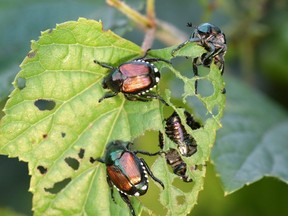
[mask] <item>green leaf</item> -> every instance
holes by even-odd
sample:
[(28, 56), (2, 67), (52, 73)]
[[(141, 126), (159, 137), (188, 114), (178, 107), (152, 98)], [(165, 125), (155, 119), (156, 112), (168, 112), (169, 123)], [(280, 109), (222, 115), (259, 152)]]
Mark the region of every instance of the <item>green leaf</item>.
[[(54, 29), (43, 32), (38, 41), (33, 41), (31, 50), (21, 65), (21, 70), (13, 82), (15, 89), (12, 93), (4, 109), (5, 114), (0, 125), (0, 153), (15, 157), (28, 162), (31, 179), (30, 190), (33, 194), (33, 210), (36, 215), (129, 215), (129, 210), (119, 195), (115, 192), (116, 204), (112, 201), (106, 180), (105, 165), (97, 163), (91, 164), (90, 158), (102, 157), (107, 142), (117, 139), (128, 141), (132, 141), (149, 130), (163, 131), (163, 104), (156, 100), (146, 103), (138, 101), (128, 101), (121, 93), (115, 97), (107, 99), (100, 103), (97, 102), (106, 92), (101, 85), (102, 80), (109, 70), (94, 63), (95, 59), (101, 62), (106, 62), (114, 66), (143, 55), (141, 48), (109, 31), (103, 31), (102, 23), (81, 18), (76, 22), (68, 22), (60, 24)], [(207, 75), (190, 79), (184, 76), (171, 65), (161, 62), (155, 62), (160, 71), (165, 66), (184, 83), (183, 102), (194, 96), (202, 103), (207, 114), (202, 120), (204, 127), (192, 131), (185, 123), (183, 109), (179, 108), (172, 101), (169, 90), (160, 90), (160, 94), (179, 114), (187, 130), (197, 140), (198, 150), (196, 154), (189, 158), (182, 158), (190, 168), (187, 174), (195, 181), (190, 184), (181, 182), (178, 177), (172, 174), (163, 157), (158, 157), (152, 169), (157, 177), (164, 182), (166, 189), (160, 191), (160, 203), (166, 208), (169, 215), (187, 215), (196, 203), (199, 191), (203, 188), (203, 180), (206, 171), (205, 164), (209, 157), (211, 148), (215, 140), (216, 131), (219, 127), (225, 103), (225, 97), (222, 93), (224, 83), (220, 72), (215, 65), (211, 65), (211, 70)], [(195, 95), (194, 90), (190, 91), (196, 79), (211, 81), (214, 91), (209, 95)], [(136, 212), (140, 213), (143, 210), (150, 213), (158, 206), (148, 208), (134, 196), (131, 200)], [(152, 57), (171, 58), (171, 48), (156, 50), (149, 53)], [(160, 81), (159, 87), (166, 84)], [(182, 188), (184, 183), (189, 189)], [(197, 169), (192, 168), (199, 164)], [(187, 46), (193, 47), (194, 43)], [(216, 106), (218, 112), (214, 111)]]
[[(123, 96), (107, 100), (99, 105), (98, 100), (104, 93), (100, 83), (107, 70), (94, 63), (94, 59), (115, 64), (121, 59), (127, 60), (140, 55), (141, 49), (132, 43), (123, 39), (109, 31), (103, 32), (101, 23), (90, 20), (81, 19), (77, 22), (69, 22), (61, 24), (51, 31), (45, 31), (37, 42), (32, 42), (32, 50), (21, 65), (22, 69), (16, 78), (14, 84), (15, 88), (4, 110), (7, 115), (2, 119), (0, 139), (1, 152), (12, 157), (19, 157), (22, 161), (29, 161), (29, 171), (32, 176), (30, 190), (34, 193), (33, 206), (36, 215), (48, 214), (53, 215), (69, 215), (89, 211), (105, 214), (109, 211), (107, 207), (110, 196), (103, 166), (94, 166), (89, 162), (89, 158), (101, 156), (107, 142), (114, 139), (131, 140), (149, 129), (158, 129), (162, 124), (158, 100), (150, 103), (132, 102), (125, 100)], [(54, 102), (55, 107), (50, 110), (40, 111), (34, 103), (40, 100)], [(64, 159), (73, 158), (81, 165), (77, 170), (72, 169)], [(17, 85), (19, 79), (24, 79), (26, 84), (24, 88)], [(82, 160), (78, 155), (82, 148), (85, 152)], [(104, 208), (96, 204), (97, 200), (103, 201)], [(147, 124), (137, 124), (137, 122), (147, 122)]]
[[(209, 159), (212, 147), (216, 137), (216, 132), (221, 126), (220, 120), (224, 112), (226, 96), (222, 93), (225, 86), (221, 73), (216, 65), (212, 64), (209, 73), (203, 76), (190, 78), (186, 77), (172, 66), (169, 67), (170, 71), (176, 76), (171, 79), (173, 80), (178, 79), (182, 81), (184, 85), (183, 87), (184, 91), (182, 95), (183, 100), (182, 107), (186, 102), (186, 98), (189, 102), (191, 97), (196, 98), (204, 105), (206, 112), (205, 118), (202, 119), (203, 123), (203, 127), (197, 130), (191, 130), (185, 123), (184, 109), (178, 108), (169, 101), (171, 93), (167, 88), (166, 91), (166, 100), (173, 109), (177, 111), (186, 129), (195, 139), (198, 146), (197, 153), (188, 158), (182, 157), (189, 168), (186, 174), (193, 179), (193, 183), (185, 183), (179, 180), (179, 177), (171, 173), (170, 167), (165, 166), (166, 162), (164, 158), (158, 158), (153, 165), (152, 169), (163, 182), (165, 186), (168, 185), (164, 190), (160, 192), (160, 203), (168, 209), (165, 215), (186, 215), (190, 213), (192, 209), (197, 203), (198, 194), (203, 189), (204, 179), (206, 171), (206, 163)], [(213, 90), (211, 94), (205, 94), (205, 96), (199, 94), (195, 95), (194, 91), (195, 81), (197, 78), (212, 83)], [(184, 55), (192, 58), (200, 56), (203, 54), (203, 49), (198, 49), (198, 45), (194, 43), (186, 44), (187, 49), (194, 51), (192, 52), (188, 52)], [(164, 135), (165, 144), (171, 147), (176, 148), (174, 143), (170, 143), (169, 139)], [(171, 53), (172, 48), (161, 50), (168, 53), (161, 54), (166, 57)], [(183, 56), (183, 52), (181, 50), (175, 54), (177, 56)], [(195, 113), (199, 107), (193, 106), (195, 107), (191, 107)], [(157, 57), (157, 51), (152, 52)], [(179, 86), (174, 87), (171, 89), (179, 88)], [(217, 112), (215, 112), (215, 108), (217, 108)], [(194, 168), (196, 164), (198, 168)], [(190, 72), (192, 74), (192, 67)]]
[(223, 128), (219, 132), (217, 142), (212, 153), (212, 159), (223, 183), (223, 185), (226, 195), (233, 192), (244, 186), (252, 183), (266, 176), (272, 176), (280, 179), (285, 182), (288, 182), (288, 175), (287, 171), (288, 161), (288, 152), (286, 151), (288, 147), (288, 117), (287, 112), (273, 102), (251, 88), (241, 83), (237, 80), (231, 78), (228, 80), (227, 95), (227, 108), (226, 113), (223, 119)]
[[(50, 28), (56, 25), (54, 23), (60, 23), (69, 20), (75, 20), (79, 17), (84, 17), (96, 19), (96, 20), (101, 19), (105, 24), (105, 29), (109, 29), (111, 28), (118, 33), (123, 33), (128, 31), (131, 26), (126, 17), (107, 5), (105, 1), (99, 0), (74, 0), (70, 2), (53, 0), (48, 1), (40, 0), (28, 0), (24, 1), (20, 0), (0, 0), (0, 28), (6, 30), (1, 32), (0, 48), (0, 100), (5, 99), (13, 89), (11, 83), (19, 70), (18, 66), (22, 59), (26, 56), (29, 49), (29, 43), (32, 38), (37, 38), (41, 30)], [(134, 1), (133, 6), (136, 8), (140, 8), (139, 3)], [(53, 10), (53, 14), (49, 12)]]

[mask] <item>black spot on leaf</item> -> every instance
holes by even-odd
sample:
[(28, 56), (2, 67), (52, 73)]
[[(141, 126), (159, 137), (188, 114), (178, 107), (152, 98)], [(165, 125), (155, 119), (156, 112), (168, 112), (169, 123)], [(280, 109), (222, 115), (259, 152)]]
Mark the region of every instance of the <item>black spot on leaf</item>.
[(43, 166), (39, 165), (37, 168), (42, 175), (45, 174), (46, 174), (47, 170), (47, 168)]
[(83, 159), (85, 151), (85, 150), (81, 148), (78, 154), (79, 158), (82, 159)]
[(16, 83), (17, 83), (17, 87), (21, 90), (25, 88), (26, 86), (26, 79), (19, 77), (18, 76)]
[(49, 110), (49, 111), (54, 109), (55, 105), (56, 105), (55, 101), (51, 100), (39, 99), (35, 101), (34, 104), (40, 111)]
[(65, 158), (65, 161), (68, 165), (69, 166), (73, 169), (76, 170), (78, 169), (80, 165), (78, 160), (74, 158), (70, 157), (66, 157), (68, 158)]
[(224, 94), (226, 94), (226, 90), (227, 89), (223, 88), (221, 93)]
[(71, 178), (67, 178), (63, 180), (55, 183), (52, 188), (44, 188), (45, 191), (50, 193), (52, 194), (56, 194), (58, 193), (68, 185), (71, 180)]
[(62, 132), (61, 133), (62, 138), (64, 138), (66, 135), (66, 133)]
[(48, 136), (48, 134), (44, 134), (42, 135), (43, 139), (46, 139)]

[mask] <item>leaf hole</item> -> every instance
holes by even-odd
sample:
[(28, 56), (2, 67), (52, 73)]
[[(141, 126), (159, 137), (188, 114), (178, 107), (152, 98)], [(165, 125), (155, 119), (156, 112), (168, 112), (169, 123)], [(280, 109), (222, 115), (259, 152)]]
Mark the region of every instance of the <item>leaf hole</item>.
[(203, 76), (205, 76), (209, 74), (210, 72), (210, 68), (209, 67), (205, 67), (201, 65), (202, 66), (197, 66), (198, 70), (198, 73), (200, 77)]
[(37, 168), (42, 175), (46, 174), (47, 172), (47, 168), (41, 165), (40, 164)]
[(212, 114), (215, 116), (217, 116), (219, 112), (219, 106), (217, 105), (215, 105), (212, 110)]
[(209, 80), (203, 79), (199, 79), (198, 82), (198, 86), (197, 91), (198, 89), (198, 94), (199, 94), (203, 97), (207, 97), (212, 95), (214, 93), (214, 89), (212, 84)]
[(199, 165), (194, 165), (196, 166), (193, 168), (191, 169), (196, 170), (202, 171), (208, 166), (205, 164), (201, 164)]
[(78, 154), (79, 158), (82, 159), (84, 158), (85, 150), (81, 148)]
[(77, 159), (70, 157), (68, 157), (64, 159), (68, 166), (70, 166), (72, 169), (77, 170), (78, 170), (78, 169), (80, 165), (79, 161)]
[(191, 192), (192, 187), (193, 183), (193, 181), (189, 182), (186, 182), (182, 180), (179, 176), (176, 176), (176, 177), (173, 181), (172, 185), (178, 189), (185, 193), (187, 193)]
[(60, 192), (62, 190), (70, 183), (71, 179), (72, 178), (66, 178), (63, 180), (55, 183), (52, 188), (44, 188), (45, 192), (48, 192), (52, 194), (56, 194)]
[(190, 79), (193, 78), (194, 74), (192, 69), (191, 66), (192, 65), (191, 60), (190, 58), (182, 57), (176, 56), (178, 57), (173, 58), (172, 61), (172, 65), (179, 71), (181, 71), (181, 75), (186, 77)]
[(51, 100), (39, 99), (35, 101), (34, 104), (40, 111), (49, 110), (49, 111), (53, 110), (56, 104), (55, 101)]
[(193, 113), (196, 119), (200, 122), (205, 122), (208, 118), (207, 112), (207, 108), (197, 97), (193, 97), (191, 96), (186, 98), (188, 107), (193, 107)]
[(18, 77), (16, 83), (17, 83), (17, 87), (21, 90), (25, 88), (26, 86), (26, 79), (24, 78)]

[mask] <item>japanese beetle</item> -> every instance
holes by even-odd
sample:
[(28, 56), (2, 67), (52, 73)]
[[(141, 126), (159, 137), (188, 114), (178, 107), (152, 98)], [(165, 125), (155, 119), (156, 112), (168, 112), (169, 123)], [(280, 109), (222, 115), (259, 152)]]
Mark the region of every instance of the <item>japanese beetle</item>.
[[(209, 23), (204, 23), (195, 28), (195, 29), (188, 40), (179, 45), (176, 49), (172, 50), (172, 56), (178, 50), (180, 49), (188, 43), (195, 42), (199, 45), (204, 47), (208, 51), (201, 56), (193, 59), (193, 71), (195, 76), (198, 76), (198, 65), (202, 65), (209, 68), (214, 58), (214, 63), (218, 66), (222, 75), (224, 71), (224, 57), (227, 49), (226, 40), (225, 34), (220, 30), (220, 28)], [(195, 85), (195, 93), (197, 93), (197, 79)], [(187, 26), (192, 27), (192, 23), (188, 23)]]
[[(189, 178), (186, 174), (187, 165), (186, 164), (181, 157), (176, 149), (171, 148), (166, 152), (164, 152), (167, 164), (168, 164), (172, 167), (173, 171), (173, 173), (177, 175), (185, 182), (190, 182), (193, 180)], [(159, 136), (159, 145), (162, 150), (164, 146), (164, 140), (163, 135), (160, 131)]]
[[(189, 134), (187, 132), (184, 126), (182, 125), (181, 120), (178, 114), (174, 111), (170, 117), (166, 119), (165, 133), (171, 140), (177, 144), (178, 149), (182, 156), (188, 157), (196, 153), (197, 149), (197, 145), (195, 139)], [(194, 120), (194, 119), (190, 113), (185, 110), (184, 112), (186, 119), (186, 124), (193, 130), (200, 128), (200, 124)]]
[[(169, 139), (170, 139), (177, 144), (177, 147), (182, 156), (188, 157), (196, 153), (197, 149), (197, 145), (195, 140), (192, 136), (188, 134), (181, 122), (179, 115), (174, 111), (170, 117), (166, 121), (165, 132)], [(193, 181), (186, 176), (187, 164), (184, 162), (176, 149), (170, 148), (165, 154), (167, 164), (171, 165), (173, 170), (174, 174), (178, 175), (185, 182), (190, 182)], [(196, 122), (190, 113), (185, 110), (184, 113), (186, 118), (186, 122), (189, 127), (193, 130), (200, 128), (202, 126), (197, 122)], [(160, 131), (159, 136), (159, 145), (162, 150), (164, 146), (164, 140), (163, 135)]]
[(168, 104), (157, 94), (150, 92), (158, 83), (160, 79), (160, 73), (157, 67), (151, 63), (160, 61), (165, 62), (170, 64), (170, 62), (164, 59), (158, 58), (145, 58), (148, 50), (143, 57), (134, 59), (134, 60), (123, 63), (116, 67), (94, 60), (94, 64), (95, 63), (101, 66), (110, 69), (109, 73), (103, 80), (102, 85), (104, 89), (109, 89), (112, 91), (110, 93), (106, 93), (103, 97), (99, 99), (99, 102), (103, 101), (104, 99), (116, 96), (121, 91), (128, 100), (149, 101), (154, 98), (159, 100), (166, 105)]
[(113, 194), (113, 186), (118, 190), (120, 195), (123, 200), (128, 206), (133, 216), (135, 216), (135, 212), (133, 207), (128, 197), (128, 196), (139, 196), (143, 195), (147, 192), (148, 188), (148, 175), (150, 175), (152, 179), (160, 184), (164, 188), (164, 184), (157, 178), (153, 174), (144, 160), (144, 159), (137, 157), (136, 154), (139, 153), (151, 156), (159, 154), (159, 152), (153, 153), (142, 151), (133, 151), (129, 149), (129, 145), (134, 143), (117, 140), (111, 142), (107, 145), (104, 157), (96, 159), (96, 161), (106, 164), (107, 177), (107, 181), (111, 191), (111, 195), (114, 202), (115, 200)]

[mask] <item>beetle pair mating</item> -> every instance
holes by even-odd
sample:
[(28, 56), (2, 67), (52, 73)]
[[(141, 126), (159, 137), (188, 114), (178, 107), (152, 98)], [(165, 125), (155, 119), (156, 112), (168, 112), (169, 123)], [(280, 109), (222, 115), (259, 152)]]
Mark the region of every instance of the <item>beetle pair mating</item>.
[[(181, 122), (179, 115), (174, 111), (170, 117), (166, 119), (165, 132), (169, 139), (173, 141), (177, 145), (178, 151), (176, 149), (170, 148), (165, 154), (167, 164), (171, 165), (173, 170), (174, 174), (178, 175), (184, 182), (190, 182), (193, 180), (188, 178), (186, 174), (187, 166), (185, 162), (182, 159), (179, 153), (185, 157), (189, 157), (197, 152), (197, 144), (195, 139), (189, 134), (187, 132), (184, 126)], [(184, 112), (186, 123), (192, 130), (200, 129), (201, 125), (196, 121), (195, 121), (191, 114), (185, 110)], [(164, 136), (160, 131), (159, 136), (159, 145), (162, 150), (164, 146)]]
[[(172, 56), (174, 56), (176, 51), (180, 50), (184, 46), (189, 43), (196, 43), (199, 45), (204, 47), (207, 51), (207, 53), (205, 53), (201, 56), (193, 59), (192, 61), (193, 71), (195, 76), (198, 76), (198, 65), (202, 65), (205, 67), (209, 67), (213, 61), (218, 67), (221, 72), (221, 76), (224, 72), (224, 57), (227, 51), (226, 38), (224, 33), (218, 27), (213, 25), (209, 23), (204, 23), (195, 28), (195, 29), (188, 40), (184, 42), (177, 47), (172, 51)], [(195, 82), (195, 94), (197, 94), (197, 79)], [(191, 23), (188, 23), (187, 26), (189, 27), (193, 27)]]
[(116, 67), (94, 60), (94, 64), (95, 63), (101, 66), (110, 70), (110, 73), (103, 79), (102, 86), (104, 89), (108, 89), (112, 90), (99, 99), (99, 102), (103, 101), (104, 99), (116, 96), (121, 91), (127, 99), (134, 101), (136, 100), (141, 101), (149, 101), (152, 99), (158, 99), (167, 106), (167, 104), (161, 96), (150, 91), (159, 83), (160, 77), (160, 73), (157, 67), (151, 63), (160, 61), (171, 64), (170, 62), (164, 59), (158, 58), (146, 58), (147, 54), (149, 50), (147, 50), (144, 56), (140, 58), (137, 58), (131, 61), (120, 64), (120, 66)]

